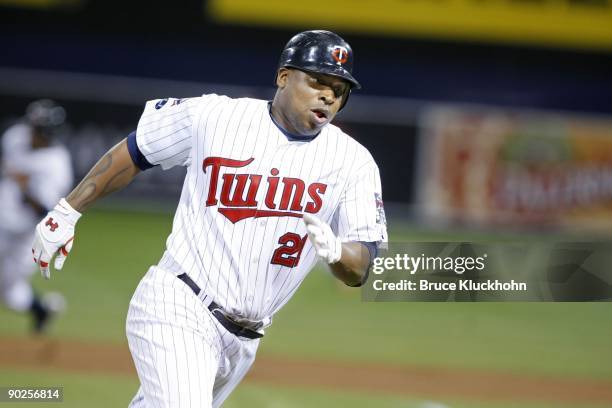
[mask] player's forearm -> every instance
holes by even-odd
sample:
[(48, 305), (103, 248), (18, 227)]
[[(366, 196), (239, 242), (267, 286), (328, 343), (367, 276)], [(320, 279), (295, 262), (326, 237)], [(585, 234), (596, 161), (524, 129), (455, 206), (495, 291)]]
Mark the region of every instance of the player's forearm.
[(112, 148), (102, 157), (73, 191), (68, 195), (66, 199), (71, 206), (81, 213), (99, 199), (128, 185), (140, 171), (138, 167), (133, 162), (129, 153), (126, 138)]
[(339, 262), (330, 265), (330, 267), (334, 276), (349, 286), (359, 286), (366, 275), (370, 260), (369, 251), (364, 245), (358, 242), (348, 242), (342, 244), (342, 254)]

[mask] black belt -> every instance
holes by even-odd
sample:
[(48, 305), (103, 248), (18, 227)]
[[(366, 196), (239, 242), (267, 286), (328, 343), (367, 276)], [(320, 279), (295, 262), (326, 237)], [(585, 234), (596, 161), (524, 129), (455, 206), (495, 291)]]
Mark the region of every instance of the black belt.
[[(208, 307), (211, 313), (227, 330), (235, 335), (251, 339), (255, 339), (263, 337), (263, 334), (242, 326), (225, 316), (220, 306), (213, 301)], [(181, 280), (192, 289), (192, 290), (198, 297), (202, 289), (186, 274), (184, 273), (177, 276), (177, 278)]]

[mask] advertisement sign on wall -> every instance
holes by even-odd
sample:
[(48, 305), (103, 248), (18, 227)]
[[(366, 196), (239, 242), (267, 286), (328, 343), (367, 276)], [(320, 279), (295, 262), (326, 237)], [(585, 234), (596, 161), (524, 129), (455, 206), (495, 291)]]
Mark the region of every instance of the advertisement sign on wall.
[(419, 196), (424, 212), (434, 218), (490, 225), (559, 226), (612, 229), (612, 119), (573, 117), (550, 114), (523, 113), (451, 108), (433, 108), (423, 116), (422, 150), (419, 182), (420, 186)]

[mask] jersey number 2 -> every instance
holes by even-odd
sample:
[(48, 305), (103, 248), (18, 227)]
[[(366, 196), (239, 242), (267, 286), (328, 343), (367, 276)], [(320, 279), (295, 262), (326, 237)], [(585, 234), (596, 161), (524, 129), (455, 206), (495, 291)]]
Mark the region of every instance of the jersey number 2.
[(292, 268), (298, 265), (303, 248), (306, 242), (307, 236), (302, 237), (296, 233), (288, 232), (280, 237), (278, 243), (282, 245), (276, 249), (273, 254), (271, 263)]

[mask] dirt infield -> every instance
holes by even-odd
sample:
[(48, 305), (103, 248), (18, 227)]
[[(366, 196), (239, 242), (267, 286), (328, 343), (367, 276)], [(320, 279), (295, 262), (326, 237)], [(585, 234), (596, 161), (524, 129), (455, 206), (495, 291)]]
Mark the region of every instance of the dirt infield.
[[(414, 397), (455, 398), (490, 401), (532, 401), (561, 402), (570, 404), (591, 403), (612, 404), (612, 381), (530, 376), (468, 370), (404, 367), (385, 365), (363, 365), (325, 361), (312, 361), (264, 356), (259, 357), (245, 381), (287, 386), (314, 387), (331, 390), (408, 395)], [(88, 372), (135, 375), (135, 371), (126, 345), (98, 344), (64, 340), (48, 339), (0, 338), (0, 366), (56, 369), (75, 372)]]

